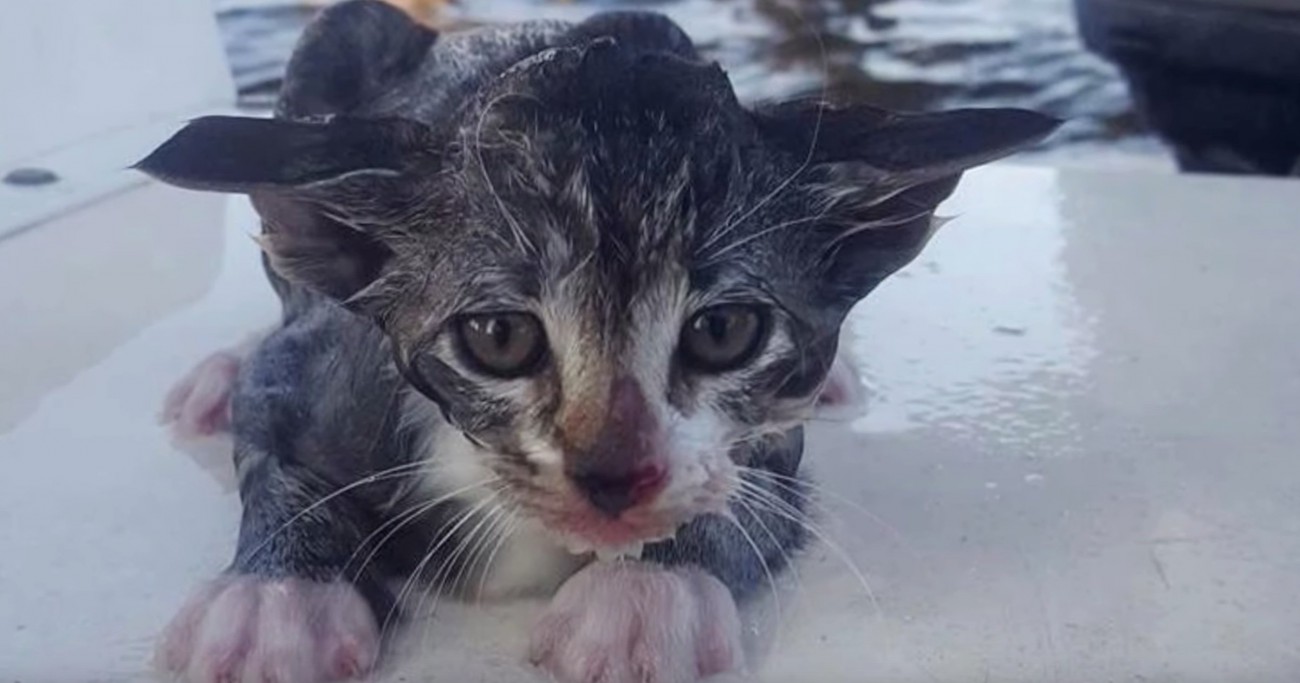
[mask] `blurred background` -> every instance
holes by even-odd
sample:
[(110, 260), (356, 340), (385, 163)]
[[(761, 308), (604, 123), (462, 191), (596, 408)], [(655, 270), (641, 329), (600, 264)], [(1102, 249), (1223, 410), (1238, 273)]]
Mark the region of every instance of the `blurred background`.
[[(1038, 155), (1049, 163), (1177, 168), (1188, 171), (1288, 176), (1300, 173), (1300, 0), (655, 0), (636, 2), (589, 0), (391, 0), (414, 15), (443, 30), (463, 30), (484, 23), (542, 18), (580, 19), (598, 10), (643, 9), (666, 13), (686, 28), (706, 54), (728, 69), (742, 98), (753, 101), (822, 92), (899, 109), (930, 109), (961, 106), (1021, 106), (1049, 112), (1070, 122)], [(319, 0), (215, 0), (215, 10), (243, 107), (266, 108), (272, 105), (285, 63), (302, 28), (326, 2)]]

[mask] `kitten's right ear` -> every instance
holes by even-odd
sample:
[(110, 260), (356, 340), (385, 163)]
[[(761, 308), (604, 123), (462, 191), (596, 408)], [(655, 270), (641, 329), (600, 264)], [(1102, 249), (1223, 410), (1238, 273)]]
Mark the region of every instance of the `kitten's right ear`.
[(207, 117), (193, 121), (134, 167), (166, 183), (189, 189), (249, 194), (263, 220), (265, 233), (260, 240), (274, 269), (284, 277), (343, 301), (375, 281), (392, 252), (384, 244), (385, 232), (402, 228), (398, 216), (419, 179), (413, 171), (427, 171), (433, 155), (427, 127), (404, 120), (363, 120), (335, 119), (324, 124), (240, 117)]
[(1032, 146), (1055, 130), (1062, 122), (1050, 116), (1020, 109), (971, 109), (921, 113), (892, 112), (863, 105), (835, 106), (803, 99), (759, 110), (754, 119), (763, 135), (791, 158), (805, 162), (801, 170), (810, 179), (809, 189), (819, 219), (815, 233), (823, 243), (823, 285), (841, 304), (852, 304), (919, 254), (937, 225), (933, 218), (934, 209), (953, 192), (963, 172)]

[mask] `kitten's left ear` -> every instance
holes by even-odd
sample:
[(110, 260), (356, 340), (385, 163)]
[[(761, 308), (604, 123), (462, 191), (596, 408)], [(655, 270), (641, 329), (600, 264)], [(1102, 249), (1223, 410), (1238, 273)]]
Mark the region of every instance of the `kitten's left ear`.
[(930, 113), (903, 114), (860, 105), (841, 107), (806, 101), (788, 103), (755, 112), (755, 120), (765, 140), (806, 161), (815, 210), (824, 218), (818, 227), (825, 242), (824, 284), (832, 297), (852, 304), (918, 254), (934, 231), (934, 209), (953, 192), (963, 171), (1015, 153), (1043, 139), (1060, 125), (1061, 121), (1035, 112), (1015, 109), (969, 109)]

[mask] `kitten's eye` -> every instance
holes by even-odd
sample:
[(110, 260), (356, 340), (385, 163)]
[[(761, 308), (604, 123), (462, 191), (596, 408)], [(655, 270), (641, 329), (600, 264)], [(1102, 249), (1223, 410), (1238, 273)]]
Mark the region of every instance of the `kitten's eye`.
[(766, 310), (755, 306), (729, 304), (711, 307), (699, 312), (688, 321), (682, 330), (679, 349), (684, 361), (696, 369), (708, 372), (720, 372), (736, 368), (749, 361), (759, 349), (766, 336), (768, 325), (768, 316)]
[(525, 313), (494, 313), (465, 316), (459, 319), (456, 329), (463, 347), (473, 362), (485, 373), (505, 378), (524, 376), (535, 370), (545, 351), (546, 343), (540, 322), (532, 315)]

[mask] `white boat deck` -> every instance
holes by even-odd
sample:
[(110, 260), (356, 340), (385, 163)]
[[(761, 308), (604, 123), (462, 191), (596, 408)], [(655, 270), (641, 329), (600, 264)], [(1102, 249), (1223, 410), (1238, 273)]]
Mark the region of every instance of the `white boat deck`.
[[(819, 544), (800, 562), (799, 581), (781, 592), (782, 627), (763, 668), (762, 680), (920, 682), (1293, 681), (1300, 677), (1300, 420), (1300, 305), (1300, 193), (1294, 183), (1001, 167), (973, 173), (944, 212), (957, 215), (917, 263), (871, 296), (850, 321), (850, 343), (869, 389), (864, 410), (814, 426), (805, 462), (827, 489), (825, 529), (870, 584), (873, 600), (839, 553)], [(245, 201), (145, 185), (0, 241), (0, 649), (0, 680), (34, 682), (147, 680), (152, 640), (193, 584), (224, 567), (232, 548), (239, 504), (208, 473), (171, 447), (153, 419), (164, 391), (193, 361), (274, 319), (277, 310), (253, 245), (254, 218)], [(540, 603), (448, 607), (432, 624), (417, 624), (386, 675), (391, 680), (533, 681), (521, 662), (527, 628)]]

